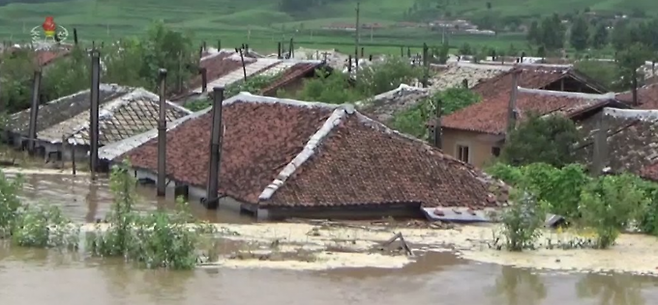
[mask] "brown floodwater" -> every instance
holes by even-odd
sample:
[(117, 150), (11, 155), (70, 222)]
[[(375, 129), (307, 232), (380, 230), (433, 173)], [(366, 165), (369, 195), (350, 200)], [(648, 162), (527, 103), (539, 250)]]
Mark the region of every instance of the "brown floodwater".
[[(383, 269), (369, 268), (320, 271), (296, 271), (265, 269), (200, 268), (194, 271), (181, 272), (142, 270), (117, 260), (99, 260), (76, 254), (66, 254), (51, 250), (17, 248), (0, 242), (0, 303), (16, 305), (50, 304), (54, 302), (70, 305), (137, 304), (271, 304), (275, 305), (302, 304), (502, 304), (507, 305), (558, 304), (565, 305), (578, 304), (625, 305), (654, 304), (658, 298), (658, 279), (620, 274), (613, 275), (548, 273), (466, 261), (447, 253), (429, 253), (401, 269)], [(79, 221), (103, 218), (110, 208), (111, 197), (105, 180), (91, 184), (88, 177), (74, 177), (59, 175), (27, 175), (25, 179), (24, 198), (60, 206), (70, 217)], [(232, 222), (248, 222), (248, 218), (224, 211), (206, 211), (199, 205), (194, 206), (193, 212), (198, 216), (211, 221)], [(139, 187), (143, 200), (138, 207), (144, 210), (170, 207), (173, 200), (155, 199), (153, 187)]]

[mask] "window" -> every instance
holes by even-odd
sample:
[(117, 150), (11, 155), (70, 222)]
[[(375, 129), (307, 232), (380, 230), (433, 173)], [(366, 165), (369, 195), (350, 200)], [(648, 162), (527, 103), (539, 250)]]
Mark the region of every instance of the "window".
[(462, 161), (467, 163), (470, 162), (470, 150), (468, 146), (462, 145), (457, 145), (457, 158)]
[(499, 156), (501, 152), (501, 148), (499, 147), (492, 147), (491, 150), (492, 155), (496, 157), (498, 157)]

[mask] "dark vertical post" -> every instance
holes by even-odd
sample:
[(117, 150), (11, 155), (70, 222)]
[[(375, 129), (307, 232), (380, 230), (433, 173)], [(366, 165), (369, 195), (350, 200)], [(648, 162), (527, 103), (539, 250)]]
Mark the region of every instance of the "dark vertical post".
[(221, 40), (221, 39), (217, 41), (217, 47), (218, 51), (220, 51), (222, 47)]
[(207, 68), (200, 68), (199, 71), (201, 75), (202, 85), (202, 91), (203, 93), (207, 92)]
[(400, 56), (403, 57), (404, 57), (404, 48), (402, 45), (400, 48)]
[(166, 83), (167, 69), (159, 69), (159, 76), (160, 85), (159, 108), (158, 133), (158, 155), (157, 164), (158, 168), (157, 189), (157, 196), (161, 197), (165, 196), (166, 192), (166, 127)]
[(632, 86), (631, 90), (632, 94), (632, 104), (635, 106), (639, 105), (638, 94), (638, 78), (637, 71), (635, 68), (632, 73)]
[(373, 56), (371, 53), (369, 56), (369, 61), (372, 61), (373, 60)]
[(423, 61), (423, 68), (424, 72), (423, 81), (423, 85), (426, 89), (428, 87), (429, 77), (429, 49), (426, 43), (424, 43), (423, 46), (423, 55), (422, 53)]
[(178, 65), (177, 69), (176, 86), (176, 92), (179, 93), (183, 91), (183, 83), (184, 81), (182, 76), (183, 64), (183, 56), (182, 52), (178, 52)]
[(92, 51), (91, 76), (90, 101), (91, 102), (90, 113), (90, 167), (92, 179), (96, 180), (96, 172), (98, 163), (99, 133), (99, 108), (100, 74), (100, 53), (97, 49)]
[(348, 57), (348, 73), (351, 73), (352, 69), (352, 57), (350, 54)]
[(75, 175), (77, 174), (76, 165), (75, 144), (74, 146), (74, 144), (70, 146), (71, 154), (72, 170), (72, 174)]
[(407, 57), (410, 58), (411, 56), (411, 54), (410, 47), (407, 47)]
[(358, 49), (359, 51), (360, 33), (360, 1), (357, 1), (356, 10), (355, 34), (355, 45), (354, 56), (356, 71), (358, 71), (358, 66), (359, 56)]
[(294, 56), (294, 42), (293, 38), (290, 38), (289, 47), (289, 56), (288, 58), (292, 59)]
[(31, 105), (29, 126), (28, 133), (29, 138), (28, 147), (28, 151), (31, 155), (35, 153), (36, 142), (37, 134), (37, 125), (39, 106), (39, 101), (40, 91), (42, 72), (39, 70), (35, 70), (33, 80), (33, 88)]
[(432, 144), (436, 147), (440, 149), (442, 149), (442, 131), (441, 127), (442, 105), (442, 100), (438, 99), (437, 99), (435, 103), (435, 120), (432, 133), (433, 138), (432, 139)]
[(240, 55), (241, 61), (243, 72), (243, 76), (245, 83), (247, 80), (246, 66), (245, 64), (243, 50), (241, 49), (239, 49), (239, 53)]
[(208, 177), (207, 193), (205, 203), (206, 209), (217, 209), (219, 205), (218, 197), (221, 154), (221, 147), (223, 134), (222, 115), (222, 104), (224, 97), (224, 88), (220, 87), (216, 87), (213, 89), (214, 93), (214, 101), (212, 107), (212, 127), (211, 131), (210, 162)]
[(364, 58), (364, 47), (361, 47), (360, 54), (360, 58)]
[(594, 130), (594, 146), (592, 158), (591, 173), (595, 177), (599, 176), (603, 172), (605, 161), (604, 161), (607, 157), (607, 135), (609, 127), (608, 122), (605, 118), (605, 107), (598, 115), (597, 125), (597, 129)]
[(202, 42), (203, 51), (205, 51), (203, 52), (207, 51), (207, 44), (205, 40)]
[(78, 35), (76, 27), (75, 29), (74, 27), (73, 32), (74, 44), (77, 45), (78, 45)]
[(204, 50), (204, 46), (203, 45), (199, 47), (199, 62), (200, 62), (202, 57), (203, 57)]
[(277, 57), (278, 59), (282, 59), (282, 43), (279, 41), (277, 44)]
[(520, 70), (514, 70), (512, 73), (512, 85), (508, 107), (508, 117), (506, 137), (506, 141), (508, 141), (511, 132), (515, 129), (516, 125), (516, 103), (518, 91), (518, 79), (521, 72)]

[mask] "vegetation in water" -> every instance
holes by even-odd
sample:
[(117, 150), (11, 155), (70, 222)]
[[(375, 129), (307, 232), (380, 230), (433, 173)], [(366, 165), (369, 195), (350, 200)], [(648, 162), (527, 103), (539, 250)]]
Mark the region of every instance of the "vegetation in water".
[(93, 255), (102, 257), (115, 256), (123, 257), (128, 261), (136, 262), (150, 268), (188, 269), (194, 268), (200, 259), (197, 247), (202, 240), (200, 233), (207, 232), (213, 228), (200, 223), (196, 223), (187, 208), (187, 203), (181, 200), (177, 202), (177, 209), (172, 214), (165, 211), (157, 211), (146, 214), (140, 214), (133, 209), (136, 202), (135, 189), (136, 180), (128, 171), (129, 164), (125, 163), (121, 166), (115, 166), (112, 171), (110, 182), (112, 191), (115, 197), (111, 213), (106, 220), (110, 225), (104, 233), (99, 223), (94, 234), (89, 235), (87, 241), (90, 250)]
[[(530, 192), (518, 190), (511, 196), (514, 204), (499, 214), (498, 219), (503, 225), (499, 235), (502, 235), (505, 248), (510, 251), (521, 251), (525, 249), (534, 249), (536, 242), (542, 235), (541, 229), (543, 226), (545, 218), (545, 203), (536, 200)], [(500, 237), (494, 237), (494, 246), (500, 243)]]
[(187, 203), (181, 200), (177, 201), (177, 208), (174, 212), (160, 211), (140, 214), (133, 208), (138, 199), (135, 196), (135, 178), (126, 171), (127, 163), (113, 168), (111, 179), (111, 188), (114, 195), (112, 210), (104, 224), (98, 224), (94, 232), (88, 233), (83, 245), (79, 239), (81, 226), (74, 223), (62, 214), (61, 210), (57, 207), (39, 204), (29, 205), (22, 203), (18, 196), (21, 186), (21, 179), (10, 180), (0, 172), (0, 237), (10, 238), (16, 246), (75, 250), (81, 247), (95, 256), (104, 257), (122, 257), (127, 261), (137, 263), (148, 268), (189, 269), (194, 268), (199, 262), (209, 259), (200, 253), (199, 246), (211, 240), (215, 228), (208, 224), (196, 222), (187, 207)]
[[(492, 175), (533, 196), (547, 212), (565, 217), (568, 223), (574, 226), (588, 229), (594, 233), (594, 239), (590, 244), (597, 248), (607, 248), (613, 245), (620, 231), (634, 229), (646, 233), (656, 235), (656, 221), (655, 212), (658, 208), (656, 197), (657, 185), (630, 174), (625, 174), (614, 176), (603, 176), (594, 178), (587, 176), (582, 166), (573, 164), (558, 168), (542, 163), (538, 163), (517, 167), (498, 162), (487, 170)], [(512, 216), (517, 216), (522, 214), (514, 213), (515, 209), (522, 209), (528, 203), (522, 200), (520, 205), (517, 201), (509, 210)], [(515, 227), (520, 220), (512, 218), (501, 218), (505, 227)], [(534, 230), (535, 226), (522, 224), (526, 230)]]

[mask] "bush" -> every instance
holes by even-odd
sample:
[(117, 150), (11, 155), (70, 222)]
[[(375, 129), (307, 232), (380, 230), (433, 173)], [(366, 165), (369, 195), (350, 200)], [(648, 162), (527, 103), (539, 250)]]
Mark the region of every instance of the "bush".
[(50, 247), (61, 247), (71, 249), (78, 249), (79, 226), (74, 226), (69, 219), (63, 216), (59, 208), (40, 204), (25, 206), (16, 220), (12, 234), (12, 239), (17, 245), (27, 247), (39, 247), (43, 248)]
[(512, 194), (513, 202), (511, 206), (501, 213), (500, 220), (502, 224), (502, 228), (501, 232), (505, 239), (505, 247), (510, 251), (521, 251), (524, 249), (534, 249), (536, 240), (541, 237), (541, 229), (543, 226), (545, 218), (545, 207), (533, 197), (533, 195), (524, 191), (520, 191)]

